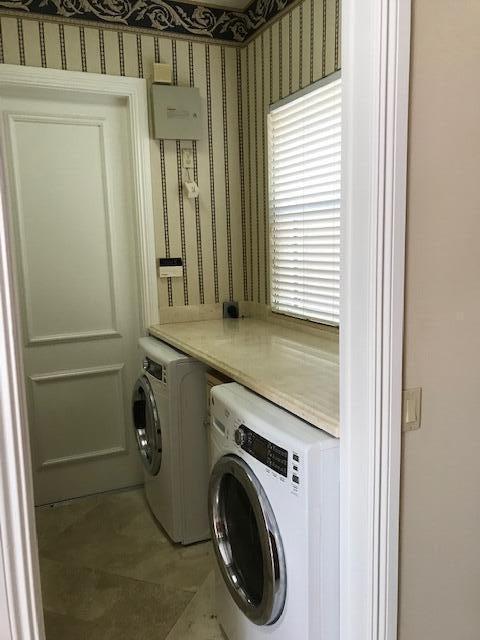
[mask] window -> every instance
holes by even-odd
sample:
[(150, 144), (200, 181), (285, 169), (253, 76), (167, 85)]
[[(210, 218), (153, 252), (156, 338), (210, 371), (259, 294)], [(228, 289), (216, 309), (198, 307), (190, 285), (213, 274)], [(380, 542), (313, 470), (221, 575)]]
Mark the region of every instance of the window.
[(272, 106), (269, 115), (269, 177), (271, 276), (271, 306), (273, 311), (326, 324), (339, 325), (340, 216), (341, 178), (341, 80), (338, 72), (304, 90)]

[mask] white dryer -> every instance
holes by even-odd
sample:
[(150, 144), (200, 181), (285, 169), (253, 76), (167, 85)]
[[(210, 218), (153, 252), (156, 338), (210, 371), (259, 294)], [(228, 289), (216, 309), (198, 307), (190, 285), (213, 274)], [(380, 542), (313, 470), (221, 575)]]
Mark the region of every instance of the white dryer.
[(134, 387), (132, 402), (135, 433), (144, 468), (146, 496), (152, 512), (172, 540), (182, 544), (188, 544), (209, 538), (207, 497), (208, 491), (208, 444), (205, 426), (206, 406), (205, 366), (152, 337), (139, 339), (143, 369)]
[(235, 383), (215, 387), (212, 391), (211, 455), (212, 461), (209, 495), (210, 526), (217, 563), (216, 580), (216, 603), (219, 622), (228, 640), (339, 640), (339, 441), (288, 413)]

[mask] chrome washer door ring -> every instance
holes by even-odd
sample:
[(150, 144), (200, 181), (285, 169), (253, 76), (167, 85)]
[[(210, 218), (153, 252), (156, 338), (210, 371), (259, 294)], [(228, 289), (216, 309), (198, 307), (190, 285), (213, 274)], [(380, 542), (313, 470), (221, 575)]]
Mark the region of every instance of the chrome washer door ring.
[(209, 514), (213, 545), (221, 573), (232, 597), (244, 614), (256, 625), (271, 625), (280, 617), (285, 604), (287, 583), (284, 551), (277, 523), (272, 509), (264, 490), (255, 474), (244, 460), (234, 455), (226, 455), (218, 460), (211, 473), (209, 492)]
[(133, 392), (132, 400), (133, 420), (136, 439), (145, 469), (152, 475), (156, 475), (159, 471), (161, 465), (162, 455), (162, 440), (160, 420), (159, 419), (154, 395), (150, 384), (146, 376), (141, 376), (136, 383)]

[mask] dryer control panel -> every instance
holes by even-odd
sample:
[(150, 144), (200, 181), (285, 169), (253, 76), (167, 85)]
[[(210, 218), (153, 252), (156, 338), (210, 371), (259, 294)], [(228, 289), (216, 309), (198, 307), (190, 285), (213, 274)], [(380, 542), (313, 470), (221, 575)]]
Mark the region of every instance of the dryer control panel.
[(286, 477), (288, 476), (288, 451), (269, 441), (242, 424), (235, 431), (235, 441), (242, 449), (267, 466), (278, 473)]

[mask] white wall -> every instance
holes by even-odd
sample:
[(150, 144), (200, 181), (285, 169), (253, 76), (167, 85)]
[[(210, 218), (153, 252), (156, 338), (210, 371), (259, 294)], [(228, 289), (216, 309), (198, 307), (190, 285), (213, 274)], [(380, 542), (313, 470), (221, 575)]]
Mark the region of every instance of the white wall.
[(400, 640), (478, 640), (480, 634), (480, 208), (480, 2), (476, 0), (414, 0), (409, 163), (406, 305), (405, 387), (423, 386), (423, 414), (421, 430), (406, 434), (404, 440), (401, 535)]

